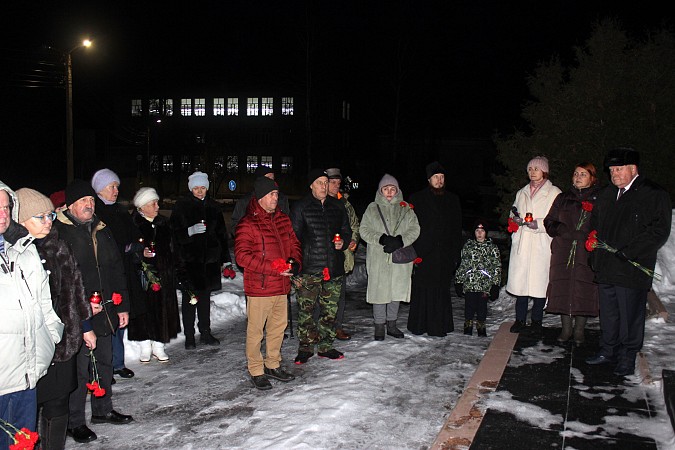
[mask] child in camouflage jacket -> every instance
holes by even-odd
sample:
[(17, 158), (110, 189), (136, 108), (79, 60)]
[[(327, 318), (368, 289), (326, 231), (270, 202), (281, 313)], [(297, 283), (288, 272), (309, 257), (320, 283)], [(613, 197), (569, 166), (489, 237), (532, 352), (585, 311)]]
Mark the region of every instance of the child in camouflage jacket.
[(469, 239), (465, 244), (461, 253), (461, 261), (455, 277), (455, 286), (459, 297), (463, 292), (465, 299), (465, 317), (464, 334), (472, 336), (474, 314), (476, 317), (476, 328), (479, 336), (486, 336), (485, 322), (487, 314), (487, 299), (494, 300), (498, 297), (501, 280), (501, 263), (499, 249), (487, 236), (486, 221), (480, 219), (475, 222), (474, 229), (474, 239)]

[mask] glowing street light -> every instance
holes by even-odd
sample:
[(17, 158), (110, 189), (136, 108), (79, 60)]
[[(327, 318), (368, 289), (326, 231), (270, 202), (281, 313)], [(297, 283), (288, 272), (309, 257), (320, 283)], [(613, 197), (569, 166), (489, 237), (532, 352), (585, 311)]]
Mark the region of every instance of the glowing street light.
[(73, 137), (73, 117), (72, 94), (72, 53), (79, 48), (89, 48), (92, 44), (92, 40), (86, 39), (79, 44), (75, 46), (65, 53), (66, 59), (66, 139), (67, 161), (67, 182), (70, 183), (74, 178), (74, 160)]

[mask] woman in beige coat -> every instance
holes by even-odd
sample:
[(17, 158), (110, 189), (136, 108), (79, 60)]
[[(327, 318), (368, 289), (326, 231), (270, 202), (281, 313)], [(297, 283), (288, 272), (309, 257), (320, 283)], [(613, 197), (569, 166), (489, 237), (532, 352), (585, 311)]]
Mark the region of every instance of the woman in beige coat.
[[(386, 323), (386, 333), (395, 338), (404, 338), (403, 334), (396, 326), (400, 301), (410, 302), (411, 278), (413, 263), (401, 264), (393, 263), (391, 254), (397, 249), (412, 244), (420, 235), (420, 226), (411, 205), (404, 201), (396, 179), (386, 173), (381, 180), (374, 201), (367, 208), (362, 219), (360, 229), (361, 238), (367, 243), (366, 269), (368, 273), (367, 302), (373, 304), (375, 331), (375, 340), (384, 340)], [(385, 231), (383, 217), (386, 222), (389, 233)]]
[(506, 290), (512, 295), (516, 296), (516, 321), (509, 331), (516, 333), (522, 331), (526, 323), (529, 299), (533, 300), (531, 320), (532, 331), (535, 335), (541, 333), (544, 306), (546, 302), (546, 293), (548, 284), (551, 253), (550, 247), (552, 238), (546, 232), (544, 221), (553, 202), (561, 190), (548, 180), (549, 167), (547, 158), (538, 155), (527, 164), (527, 171), (530, 182), (517, 192), (510, 216), (520, 226), (518, 230), (512, 233), (512, 241)]

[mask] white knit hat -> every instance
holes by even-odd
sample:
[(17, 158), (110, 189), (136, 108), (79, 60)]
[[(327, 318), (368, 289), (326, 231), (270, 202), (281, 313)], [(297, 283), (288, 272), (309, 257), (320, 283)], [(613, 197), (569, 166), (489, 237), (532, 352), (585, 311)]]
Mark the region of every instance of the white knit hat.
[(155, 189), (151, 187), (143, 187), (138, 190), (133, 199), (133, 202), (136, 208), (140, 208), (149, 203), (155, 200), (159, 200), (159, 197)]
[(208, 190), (210, 185), (207, 174), (200, 171), (196, 171), (188, 177), (188, 188), (191, 190), (196, 187), (203, 186)]

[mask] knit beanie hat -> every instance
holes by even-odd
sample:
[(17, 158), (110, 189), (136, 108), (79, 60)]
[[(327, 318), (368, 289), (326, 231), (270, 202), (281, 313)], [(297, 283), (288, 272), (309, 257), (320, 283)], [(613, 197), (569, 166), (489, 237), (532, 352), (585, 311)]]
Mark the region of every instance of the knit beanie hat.
[(311, 169), (309, 173), (307, 179), (309, 185), (311, 185), (314, 181), (320, 177), (329, 177), (323, 169)]
[(278, 190), (279, 188), (276, 182), (264, 176), (261, 176), (255, 180), (254, 185), (254, 193), (257, 200), (262, 199), (266, 195), (275, 190), (279, 191)]
[(389, 174), (385, 174), (380, 181), (378, 187), (378, 192), (381, 192), (382, 188), (386, 186), (391, 185), (395, 186), (398, 190), (400, 190), (398, 182), (393, 176)]
[(341, 181), (342, 177), (341, 172), (339, 168), (328, 168), (327, 170), (326, 168), (326, 173), (329, 179), (340, 179)]
[(92, 187), (96, 193), (100, 192), (107, 186), (111, 183), (115, 182), (120, 183), (120, 180), (117, 174), (109, 169), (105, 168), (96, 172), (93, 176), (91, 182)]
[(66, 187), (65, 191), (65, 195), (66, 205), (70, 205), (84, 197), (90, 196), (95, 198), (97, 195), (91, 185), (83, 180), (79, 179), (75, 179)]
[(59, 207), (64, 205), (66, 201), (65, 198), (65, 191), (63, 190), (62, 190), (52, 193), (49, 197), (55, 207)]
[(31, 217), (45, 212), (54, 210), (54, 206), (51, 200), (47, 197), (39, 192), (29, 188), (20, 188), (15, 193), (17, 198), (18, 208), (18, 222), (21, 223), (27, 220)]
[(266, 175), (270, 173), (274, 173), (272, 169), (268, 166), (260, 165), (255, 170), (254, 174), (256, 178), (260, 177), (264, 177)]
[(538, 168), (543, 172), (549, 173), (549, 165), (548, 160), (546, 157), (542, 156), (536, 156), (528, 162), (526, 169), (527, 171), (527, 168), (532, 167)]
[(446, 173), (445, 169), (444, 168), (438, 161), (434, 161), (426, 166), (426, 171), (427, 179), (431, 178), (433, 175), (437, 174), (441, 174), (445, 175)]
[(133, 199), (133, 203), (136, 208), (140, 208), (154, 200), (159, 200), (159, 197), (155, 189), (151, 187), (143, 187), (138, 190)]
[(474, 221), (473, 231), (475, 232), (476, 229), (483, 229), (485, 232), (486, 238), (488, 234), (488, 223), (485, 219), (481, 218), (479, 218)]
[(208, 175), (200, 171), (196, 171), (188, 177), (188, 188), (191, 190), (196, 187), (203, 186), (208, 190), (210, 185), (208, 178)]

